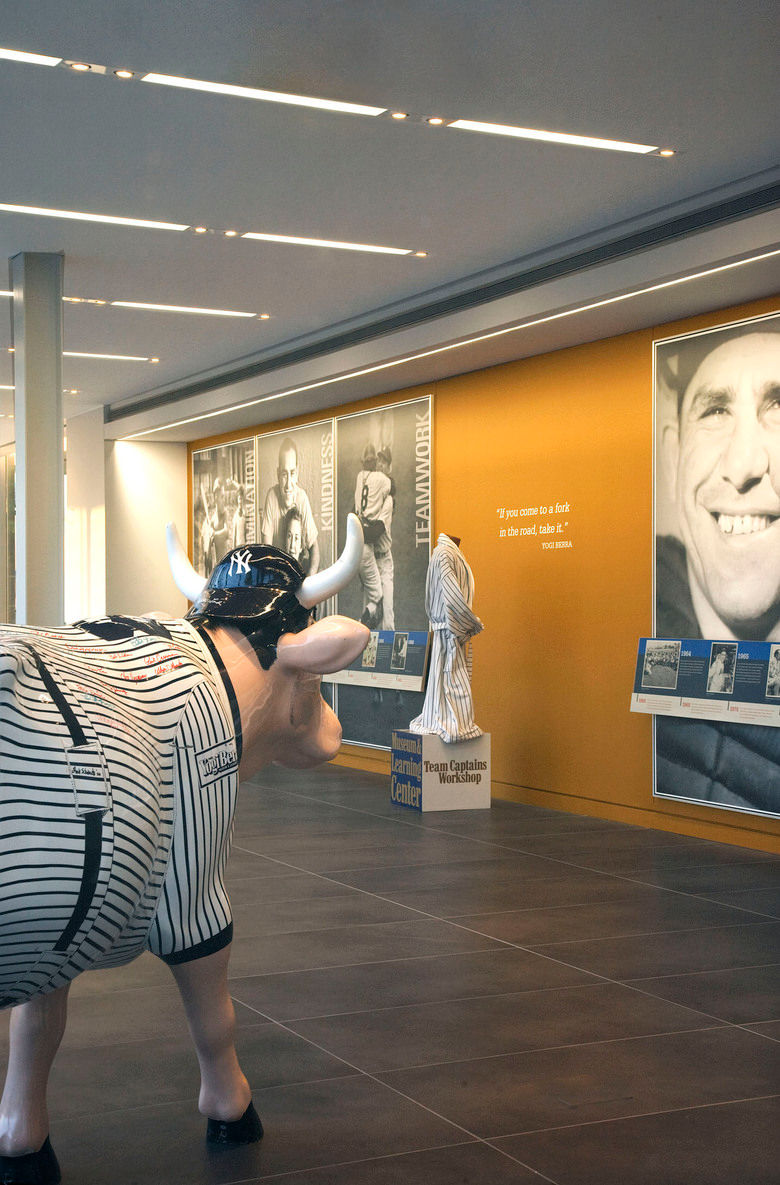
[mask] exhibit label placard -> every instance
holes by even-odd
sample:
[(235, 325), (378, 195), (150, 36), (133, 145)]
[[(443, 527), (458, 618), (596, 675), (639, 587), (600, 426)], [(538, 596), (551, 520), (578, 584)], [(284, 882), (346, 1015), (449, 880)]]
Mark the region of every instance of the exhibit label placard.
[(349, 667), (326, 677), (332, 682), (360, 686), (379, 687), (421, 692), (424, 688), (430, 642), (430, 633), (423, 631), (392, 631), (380, 630), (371, 632), (368, 644), (362, 654)]
[(780, 727), (780, 644), (768, 642), (739, 642), (731, 640), (675, 639), (643, 638), (639, 641), (631, 710), (644, 713)]

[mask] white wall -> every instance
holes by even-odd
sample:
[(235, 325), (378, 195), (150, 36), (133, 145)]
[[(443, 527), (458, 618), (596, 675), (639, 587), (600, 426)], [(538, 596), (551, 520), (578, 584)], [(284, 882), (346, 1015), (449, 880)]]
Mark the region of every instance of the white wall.
[(186, 538), (187, 514), (187, 446), (183, 443), (150, 443), (131, 441), (106, 442), (105, 494), (106, 514), (106, 612), (136, 615), (153, 610), (161, 610), (173, 616), (183, 616), (188, 604), (174, 585), (168, 564), (165, 540), (165, 524), (174, 520), (182, 537)]

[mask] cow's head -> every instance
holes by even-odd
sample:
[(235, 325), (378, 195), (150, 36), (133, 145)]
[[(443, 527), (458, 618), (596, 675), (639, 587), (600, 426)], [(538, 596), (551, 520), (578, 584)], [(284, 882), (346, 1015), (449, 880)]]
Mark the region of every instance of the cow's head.
[(362, 531), (358, 518), (349, 515), (344, 552), (330, 568), (306, 578), (296, 560), (277, 548), (251, 543), (227, 553), (206, 581), (192, 569), (173, 525), (168, 526), (168, 550), (176, 585), (194, 603), (187, 619), (207, 630), (218, 650), (238, 700), (244, 734), (243, 777), (271, 761), (301, 768), (331, 759), (341, 743), (341, 728), (335, 715), (320, 695), (320, 675), (343, 669), (363, 651), (370, 635), (365, 626), (348, 618), (332, 615), (316, 623), (313, 619), (313, 608), (344, 588), (357, 572), (363, 545)]

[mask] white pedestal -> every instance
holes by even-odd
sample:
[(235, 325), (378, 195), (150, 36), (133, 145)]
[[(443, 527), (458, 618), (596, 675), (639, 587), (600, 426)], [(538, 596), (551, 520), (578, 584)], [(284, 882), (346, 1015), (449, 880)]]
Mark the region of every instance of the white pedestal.
[(407, 730), (393, 731), (391, 758), (391, 802), (416, 811), (439, 811), (473, 809), (489, 809), (491, 804), (490, 733), (469, 741), (447, 744), (435, 735), (413, 733)]

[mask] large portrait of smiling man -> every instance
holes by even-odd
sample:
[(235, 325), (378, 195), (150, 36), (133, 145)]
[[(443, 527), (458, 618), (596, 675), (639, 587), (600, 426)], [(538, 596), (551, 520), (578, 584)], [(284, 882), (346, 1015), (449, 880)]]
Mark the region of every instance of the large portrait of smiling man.
[[(780, 641), (780, 313), (654, 343), (655, 447), (654, 514), (655, 552), (654, 583), (654, 634), (658, 637), (753, 641)], [(655, 719), (655, 794), (780, 818), (780, 728), (693, 720), (669, 717)]]

